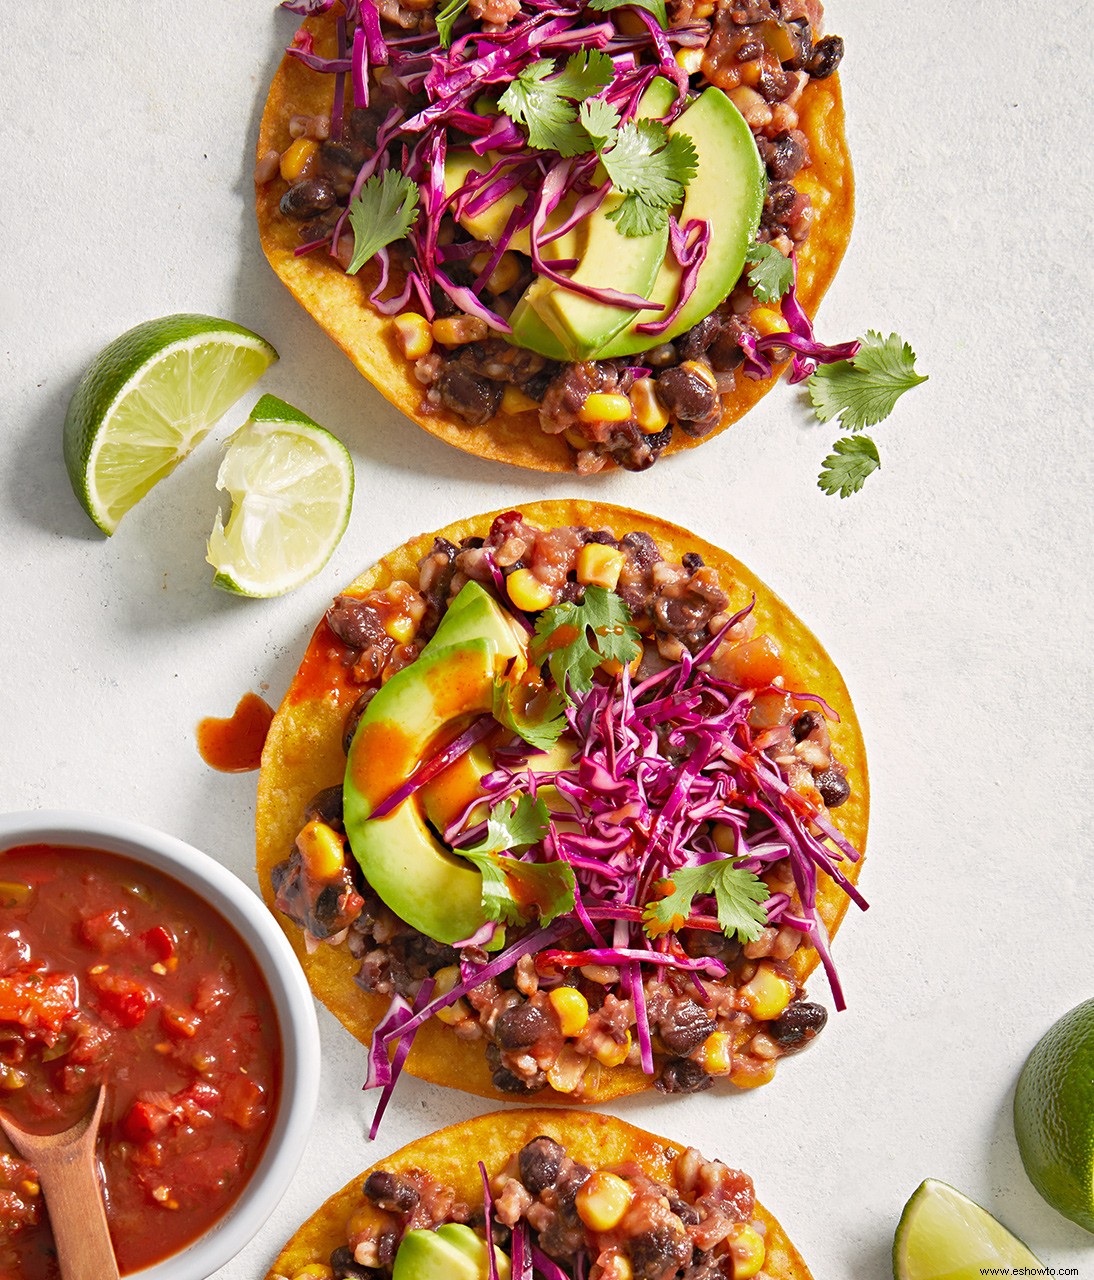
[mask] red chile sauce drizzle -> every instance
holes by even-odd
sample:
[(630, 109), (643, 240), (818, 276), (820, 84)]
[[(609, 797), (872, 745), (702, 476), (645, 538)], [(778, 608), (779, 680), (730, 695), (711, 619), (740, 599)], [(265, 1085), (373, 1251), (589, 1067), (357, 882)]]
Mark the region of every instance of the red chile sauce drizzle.
[(206, 717), (197, 725), (197, 741), (199, 753), (206, 764), (221, 772), (246, 772), (258, 769), (267, 733), (274, 714), (273, 710), (259, 695), (249, 692), (242, 697), (230, 718)]
[[(19, 1124), (35, 1132), (59, 1132), (85, 1112), (101, 1080), (109, 1086), (98, 1145), (111, 1233), (122, 1274), (140, 1270), (176, 1252), (212, 1226), (233, 1203), (261, 1157), (276, 1109), (280, 1085), (279, 1035), (268, 986), (235, 929), (183, 884), (120, 855), (96, 850), (37, 844), (0, 851), (0, 1104)], [(58, 1280), (59, 1271), (48, 1223), (32, 1172), (0, 1135), (0, 1277)]]

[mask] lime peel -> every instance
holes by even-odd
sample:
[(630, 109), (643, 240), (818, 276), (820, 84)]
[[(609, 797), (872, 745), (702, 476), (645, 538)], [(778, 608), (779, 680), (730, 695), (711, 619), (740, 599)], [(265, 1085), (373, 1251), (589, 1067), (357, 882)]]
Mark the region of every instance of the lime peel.
[(895, 1234), (893, 1250), (893, 1269), (895, 1280), (981, 1280), (987, 1268), (1013, 1269), (1026, 1267), (1028, 1274), (1047, 1273), (1025, 1244), (979, 1205), (948, 1184), (928, 1178), (916, 1190), (906, 1204)]
[(201, 314), (177, 314), (145, 322), (125, 332), (105, 347), (86, 370), (69, 404), (63, 428), (63, 454), (74, 493), (93, 521), (110, 536), (123, 516), (199, 444), (219, 418), (246, 392), (278, 357), (275, 349), (257, 334), (232, 322)]
[(214, 585), (233, 594), (262, 598), (285, 594), (318, 573), (328, 561), (348, 525), (354, 489), (354, 473), (351, 455), (337, 438), (294, 407), (273, 396), (263, 396), (255, 406), (248, 421), (229, 439), (216, 484), (232, 498), (227, 523), (218, 511), (208, 543), (207, 561), (216, 569)]

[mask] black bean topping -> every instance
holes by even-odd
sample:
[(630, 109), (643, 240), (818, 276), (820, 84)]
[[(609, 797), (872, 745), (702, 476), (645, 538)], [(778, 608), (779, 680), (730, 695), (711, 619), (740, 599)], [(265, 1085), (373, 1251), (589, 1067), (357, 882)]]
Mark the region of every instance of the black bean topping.
[(524, 1146), (519, 1155), (520, 1178), (526, 1189), (533, 1195), (537, 1195), (549, 1187), (554, 1186), (558, 1178), (565, 1152), (564, 1148), (549, 1137), (541, 1135)]
[(687, 1225), (696, 1225), (702, 1220), (699, 1211), (691, 1204), (683, 1200), (670, 1196), (669, 1203), (670, 1210)]
[(614, 547), (618, 546), (616, 538), (608, 531), (604, 530), (583, 529), (580, 531), (583, 544), (590, 544), (592, 543)]
[(348, 1246), (341, 1246), (334, 1250), (330, 1257), (329, 1264), (334, 1274), (334, 1280), (370, 1280), (382, 1276), (382, 1272), (356, 1262), (351, 1251)]
[(697, 1062), (688, 1058), (674, 1058), (665, 1064), (661, 1075), (656, 1082), (656, 1087), (660, 1092), (688, 1094), (705, 1090), (713, 1085), (713, 1078), (708, 1075)]
[(662, 373), (656, 381), (657, 395), (664, 407), (678, 419), (683, 427), (685, 423), (702, 422), (721, 410), (717, 390), (693, 369), (677, 366)]
[(495, 1026), (494, 1037), (497, 1044), (503, 1049), (509, 1050), (526, 1048), (534, 1044), (548, 1028), (547, 1018), (539, 1008), (527, 1002), (504, 1011), (499, 1017)]
[(700, 554), (693, 552), (687, 552), (682, 558), (682, 567), (690, 573), (694, 573), (698, 569), (703, 566), (704, 562)]
[(766, 1033), (788, 1052), (802, 1047), (824, 1028), (827, 1020), (827, 1011), (822, 1005), (809, 1002), (799, 1001), (790, 1004), (781, 1016), (766, 1028)]
[(806, 63), (806, 69), (813, 79), (825, 79), (832, 75), (838, 67), (844, 54), (844, 40), (840, 37), (833, 34), (824, 37), (815, 44)]
[(700, 321), (677, 339), (674, 345), (677, 355), (681, 361), (698, 359), (704, 355), (721, 333), (725, 322), (716, 310)]
[(785, 129), (770, 140), (761, 140), (761, 149), (770, 177), (776, 181), (788, 181), (798, 173), (805, 163), (805, 152), (797, 136)]
[(343, 794), (341, 785), (335, 785), (319, 792), (312, 800), (304, 812), (304, 823), (316, 820), (320, 821), (342, 832), (343, 804)]
[(805, 711), (794, 720), (792, 728), (793, 735), (796, 742), (802, 741), (806, 738), (816, 729), (820, 727), (822, 722), (819, 714), (813, 711)]
[(636, 1280), (661, 1280), (664, 1276), (677, 1274), (691, 1259), (693, 1248), (686, 1236), (678, 1235), (667, 1229), (659, 1229), (644, 1232), (630, 1239), (626, 1245)]
[(797, 197), (796, 189), (789, 182), (782, 181), (770, 183), (763, 209), (763, 221), (768, 225), (774, 225), (781, 224), (791, 211)]
[(844, 773), (837, 766), (833, 766), (814, 776), (814, 782), (827, 808), (831, 809), (843, 805), (851, 795), (851, 788)]
[(504, 390), (501, 384), (475, 374), (461, 365), (450, 363), (445, 367), (437, 381), (436, 385), (445, 406), (472, 424), (481, 424), (493, 417), (500, 405)]
[(404, 1179), (385, 1170), (378, 1170), (370, 1174), (363, 1186), (364, 1194), (379, 1207), (391, 1212), (410, 1213), (419, 1203), (419, 1193), (415, 1187)]
[(332, 208), (336, 201), (336, 194), (333, 186), (325, 180), (306, 180), (289, 188), (281, 198), (279, 205), (281, 213), (288, 217), (301, 220), (310, 219)]
[(696, 1002), (686, 997), (677, 997), (671, 1001), (659, 1025), (660, 1038), (670, 1053), (685, 1056), (704, 1042), (714, 1029), (712, 1021)]
[(500, 1092), (523, 1096), (535, 1093), (545, 1087), (547, 1080), (545, 1073), (537, 1072), (529, 1079), (525, 1079), (517, 1075), (505, 1067), (499, 1067), (493, 1072), (492, 1079), (494, 1085)]
[(377, 1242), (377, 1250), (380, 1263), (385, 1268), (389, 1268), (394, 1261), (400, 1241), (400, 1232), (393, 1230), (382, 1232)]
[(655, 563), (663, 559), (652, 537), (644, 531), (635, 531), (625, 535), (620, 544), (629, 550), (636, 567), (642, 570), (648, 569)]

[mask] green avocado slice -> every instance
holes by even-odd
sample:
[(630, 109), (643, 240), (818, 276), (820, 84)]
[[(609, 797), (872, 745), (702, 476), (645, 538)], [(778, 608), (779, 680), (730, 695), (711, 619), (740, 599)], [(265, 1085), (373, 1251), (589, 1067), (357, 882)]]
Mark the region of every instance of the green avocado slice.
[[(717, 308), (735, 286), (744, 266), (746, 251), (758, 228), (766, 191), (765, 169), (752, 134), (740, 112), (722, 91), (710, 86), (670, 127), (669, 134), (682, 133), (692, 137), (698, 156), (697, 171), (687, 187), (685, 198), (677, 219), (682, 228), (695, 219), (706, 221), (712, 237), (692, 295), (671, 325), (660, 335), (652, 336), (636, 332), (635, 325), (658, 315), (652, 311), (636, 318), (596, 353), (598, 360), (639, 353), (682, 334)], [(670, 254), (666, 258), (648, 297), (670, 309), (678, 294), (680, 269)]]
[[(489, 1268), (486, 1242), (470, 1228), (462, 1224), (448, 1223), (435, 1230), (417, 1229), (407, 1232), (400, 1243), (394, 1262), (392, 1280), (488, 1280)], [(494, 1256), (500, 1280), (511, 1280), (510, 1258), (495, 1246)]]

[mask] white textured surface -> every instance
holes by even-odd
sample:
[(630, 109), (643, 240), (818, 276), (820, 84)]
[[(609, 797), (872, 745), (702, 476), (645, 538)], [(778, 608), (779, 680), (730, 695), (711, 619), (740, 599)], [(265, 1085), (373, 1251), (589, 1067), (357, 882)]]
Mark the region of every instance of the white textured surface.
[[(1091, 900), (1090, 661), (1091, 433), (1091, 7), (1080, 2), (903, 6), (831, 1), (829, 26), (849, 42), (843, 77), (858, 183), (858, 219), (848, 258), (822, 313), (822, 337), (899, 328), (932, 378), (875, 431), (884, 467), (846, 502), (821, 495), (813, 478), (836, 432), (811, 423), (793, 389), (781, 388), (721, 440), (644, 474), (595, 478), (583, 491), (662, 513), (733, 549), (807, 618), (838, 660), (855, 695), (870, 748), (875, 813), (863, 886), (873, 909), (850, 917), (835, 949), (851, 1004), (813, 1048), (757, 1093), (625, 1103), (624, 1115), (747, 1167), (819, 1276), (885, 1276), (892, 1233), (905, 1199), (926, 1175), (951, 1181), (1002, 1217), (1048, 1264), (1094, 1270), (1094, 1239), (1044, 1206), (1022, 1175), (1008, 1113), (1022, 1058), (1052, 1019), (1091, 994), (1094, 953)], [(281, 696), (313, 624), (336, 588), (395, 542), (468, 512), (578, 490), (578, 483), (481, 463), (447, 448), (400, 419), (291, 302), (262, 259), (250, 212), (253, 140), (266, 84), (294, 22), (264, 0), (117, 1), (110, 6), (6, 6), (0, 57), (6, 160), (0, 203), (0, 538), (3, 693), (0, 717), (0, 809), (78, 805), (150, 822), (210, 852), (251, 882), (254, 777), (213, 774), (197, 758), (193, 728), (204, 714), (227, 715), (246, 688)], [(282, 395), (342, 436), (358, 464), (357, 504), (348, 535), (319, 579), (278, 602), (236, 601), (212, 590), (204, 555), (221, 440), (244, 418), (249, 401), (106, 542), (73, 501), (60, 457), (60, 420), (79, 373), (104, 343), (139, 320), (185, 309), (223, 314), (263, 332), (283, 355), (261, 388)], [(361, 1050), (323, 1014), (324, 1102), (295, 1186), (265, 1229), (219, 1280), (261, 1276), (293, 1226), (367, 1163), (424, 1131), (478, 1112), (479, 1100), (405, 1080), (377, 1145), (366, 1144)]]

